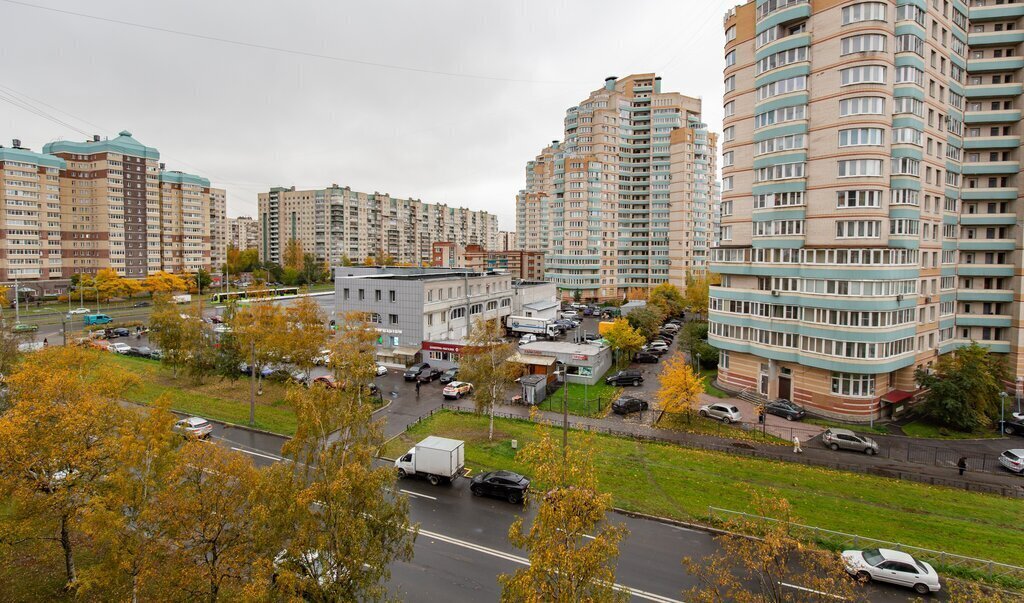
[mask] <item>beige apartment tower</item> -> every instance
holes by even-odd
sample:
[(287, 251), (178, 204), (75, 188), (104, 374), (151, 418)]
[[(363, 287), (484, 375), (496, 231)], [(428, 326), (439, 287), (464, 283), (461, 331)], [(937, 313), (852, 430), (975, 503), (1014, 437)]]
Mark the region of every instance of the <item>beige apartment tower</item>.
[(210, 246), (211, 270), (220, 274), (227, 259), (226, 255), (228, 240), (228, 219), (226, 213), (226, 190), (217, 188), (210, 188), (209, 209)]
[(229, 218), (227, 221), (227, 239), (228, 245), (240, 250), (259, 248), (259, 226), (257, 221), (250, 217), (241, 216), (236, 218)]
[(65, 161), (52, 155), (37, 153), (21, 147), (20, 141), (15, 140), (11, 147), (0, 146), (0, 197), (5, 208), (0, 217), (0, 282), (41, 282), (62, 277), (60, 174), (65, 167)]

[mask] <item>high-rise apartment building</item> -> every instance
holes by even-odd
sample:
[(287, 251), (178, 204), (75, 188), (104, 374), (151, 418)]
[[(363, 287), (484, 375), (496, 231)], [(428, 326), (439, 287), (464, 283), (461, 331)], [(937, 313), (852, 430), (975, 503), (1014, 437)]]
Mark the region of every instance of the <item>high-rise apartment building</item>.
[[(735, 388), (794, 400), (817, 413), (854, 421), (886, 416), (916, 389), (914, 371), (930, 367), (942, 355), (975, 338), (994, 350), (1015, 353), (1020, 256), (1016, 178), (1020, 84), (967, 82), (969, 20), (966, 5), (956, 1), (751, 0), (726, 14), (721, 246), (712, 251), (711, 270), (722, 275), (721, 286), (711, 288), (709, 341), (722, 350), (718, 380)], [(1012, 42), (1001, 34), (980, 34), (1000, 49)], [(1018, 12), (1011, 5), (988, 10), (995, 21), (1005, 21), (1002, 11)], [(1004, 63), (983, 58), (980, 62), (1003, 76)], [(986, 98), (976, 111), (968, 104)]]
[(228, 232), (227, 237), (228, 245), (232, 246), (240, 250), (258, 248), (260, 239), (259, 232), (259, 225), (257, 221), (250, 217), (241, 216), (236, 218), (228, 218), (227, 225)]
[[(527, 185), (517, 197), (517, 230), (521, 248), (546, 251), (546, 278), (556, 283), (566, 297), (578, 291), (584, 299), (619, 299), (636, 289), (645, 290), (668, 281), (683, 287), (686, 271), (705, 269), (710, 227), (711, 186), (715, 179), (716, 140), (700, 121), (701, 100), (673, 92), (663, 92), (661, 78), (651, 74), (637, 74), (622, 78), (607, 77), (605, 85), (565, 114), (564, 142), (550, 144), (535, 160), (527, 164)], [(692, 224), (693, 228), (673, 228), (673, 224)]]
[(161, 270), (177, 273), (191, 273), (203, 269), (209, 270), (211, 265), (210, 202), (212, 198), (209, 179), (178, 171), (162, 171), (160, 172)]
[(292, 239), (298, 241), (304, 252), (315, 254), (318, 261), (339, 265), (345, 257), (354, 262), (360, 262), (371, 256), (377, 260), (388, 259), (399, 263), (418, 264), (431, 261), (433, 241), (451, 241), (459, 245), (478, 244), (492, 249), (497, 238), (498, 228), (496, 215), (487, 212), (423, 202), (419, 200), (394, 198), (384, 193), (360, 193), (345, 187), (334, 185), (328, 188), (315, 190), (299, 190), (277, 187), (259, 195), (259, 250), (261, 259), (280, 263), (286, 247)]
[(517, 249), (516, 231), (498, 231), (495, 242), (495, 248), (490, 251), (504, 251)]
[(226, 190), (217, 188), (210, 188), (209, 216), (211, 263), (211, 269), (218, 273), (222, 270), (227, 258), (226, 256), (228, 236), (226, 208)]
[(0, 197), (5, 209), (0, 215), (0, 281), (44, 281), (62, 278), (60, 173), (65, 167), (65, 161), (52, 155), (37, 153), (21, 147), (20, 141), (16, 140), (11, 148), (0, 147)]

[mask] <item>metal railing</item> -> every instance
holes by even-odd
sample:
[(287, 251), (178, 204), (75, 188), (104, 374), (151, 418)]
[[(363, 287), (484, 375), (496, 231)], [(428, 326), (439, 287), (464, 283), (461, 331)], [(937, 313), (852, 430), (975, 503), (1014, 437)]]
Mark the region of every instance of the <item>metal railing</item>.
[(734, 524), (741, 520), (750, 523), (765, 523), (784, 524), (789, 530), (790, 535), (800, 540), (812, 541), (828, 548), (838, 549), (849, 548), (859, 549), (868, 548), (884, 548), (906, 552), (916, 558), (947, 570), (954, 569), (983, 573), (996, 578), (1006, 577), (1017, 581), (1024, 581), (1024, 567), (1017, 566), (989, 560), (980, 559), (852, 534), (791, 522), (763, 516), (709, 506), (708, 511), (708, 522), (716, 526)]

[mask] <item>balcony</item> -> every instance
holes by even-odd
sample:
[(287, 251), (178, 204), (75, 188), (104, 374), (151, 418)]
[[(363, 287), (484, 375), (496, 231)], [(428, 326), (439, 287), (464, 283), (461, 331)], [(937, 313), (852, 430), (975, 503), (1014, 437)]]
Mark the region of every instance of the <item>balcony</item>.
[(1013, 290), (981, 289), (958, 289), (956, 297), (959, 301), (974, 302), (1012, 302), (1014, 297)]
[(1005, 161), (1001, 162), (988, 162), (966, 163), (962, 164), (962, 174), (967, 175), (1007, 174), (1013, 174), (1018, 172), (1020, 168), (1019, 162), (1015, 161)]
[(969, 251), (1012, 251), (1015, 247), (1015, 243), (1014, 239), (961, 239), (958, 244), (958, 249)]
[(1013, 187), (1000, 187), (998, 188), (967, 188), (961, 190), (961, 198), (964, 200), (1015, 200), (1017, 197), (1017, 189)]
[(962, 264), (957, 267), (957, 276), (1002, 277), (1012, 277), (1014, 273), (1014, 267), (1010, 264)]
[(975, 5), (970, 7), (970, 20), (975, 23), (988, 21), (1007, 20), (1011, 20), (1018, 17), (1024, 16), (1024, 3), (1015, 3), (1011, 4), (1006, 4), (983, 6), (979, 6)]
[(987, 314), (956, 314), (956, 326), (961, 327), (1011, 327), (1011, 317), (1008, 315)]
[(1011, 71), (1024, 68), (1024, 57), (1008, 57), (977, 59), (968, 60), (968, 71), (973, 74), (975, 73), (998, 72)]
[[(1008, 31), (973, 32), (968, 35), (968, 42), (970, 47), (997, 46), (1013, 45), (1024, 42), (1024, 30), (1010, 30)], [(972, 10), (972, 16), (974, 11)]]
[(965, 114), (965, 124), (994, 123), (1014, 123), (1020, 120), (1022, 116), (1021, 110), (1017, 109), (1003, 110), (985, 111), (969, 112)]
[[(993, 84), (978, 84), (966, 86), (966, 97), (969, 99), (975, 99), (1005, 97), (1012, 97), (1020, 95), (1024, 89), (1024, 85), (1014, 82), (1013, 83)], [(1022, 35), (1024, 35), (1024, 30), (1021, 31)]]
[(964, 139), (964, 148), (972, 150), (977, 149), (1014, 148), (1020, 147), (1020, 136), (1012, 135), (1014, 136), (992, 136), (970, 137)]
[(1015, 214), (998, 213), (963, 213), (960, 217), (960, 223), (962, 226), (985, 225), (1012, 225), (1016, 223), (1016, 218)]

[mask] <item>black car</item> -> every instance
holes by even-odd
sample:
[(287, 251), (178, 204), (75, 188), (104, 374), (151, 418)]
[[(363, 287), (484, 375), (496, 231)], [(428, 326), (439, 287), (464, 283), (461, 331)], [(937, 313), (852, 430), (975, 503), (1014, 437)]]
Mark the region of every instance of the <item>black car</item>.
[(132, 347), (127, 353), (128, 356), (132, 356), (144, 358), (148, 358), (152, 357), (153, 351), (151, 348), (144, 346), (140, 347)]
[(764, 406), (767, 413), (782, 417), (788, 420), (800, 420), (806, 416), (806, 412), (804, 408), (786, 399), (781, 398), (771, 401)]
[(659, 362), (659, 355), (649, 352), (644, 351), (640, 351), (634, 356), (634, 361), (638, 363), (655, 363)]
[(147, 301), (140, 301), (133, 304), (133, 307), (136, 308), (148, 307), (151, 306), (151, 303)]
[(605, 379), (606, 384), (613, 385), (629, 385), (638, 386), (645, 380), (639, 370), (624, 370), (610, 376)]
[(633, 397), (625, 396), (617, 399), (612, 403), (612, 412), (622, 415), (643, 411), (649, 409), (649, 405), (647, 401)]
[(405, 381), (415, 381), (424, 369), (430, 368), (429, 363), (424, 362), (422, 363), (418, 363), (411, 366), (404, 372), (403, 377)]
[(111, 330), (107, 337), (111, 339), (111, 333), (113, 337), (127, 337), (131, 335), (131, 330), (127, 328), (122, 327), (118, 327)]
[(420, 383), (427, 383), (434, 380), (439, 379), (442, 373), (439, 369), (435, 368), (427, 367), (420, 372), (416, 378)]
[(490, 496), (504, 499), (513, 504), (522, 503), (529, 488), (529, 480), (522, 475), (508, 471), (500, 470), (476, 475), (472, 479), (470, 487), (471, 492), (477, 496)]
[(1003, 421), (1002, 426), (1003, 433), (1007, 435), (1024, 435), (1024, 416), (1020, 413), (1012, 413), (1009, 417)]
[(440, 383), (444, 384), (449, 383), (456, 379), (458, 372), (458, 368), (453, 368), (443, 371), (439, 378)]

